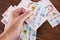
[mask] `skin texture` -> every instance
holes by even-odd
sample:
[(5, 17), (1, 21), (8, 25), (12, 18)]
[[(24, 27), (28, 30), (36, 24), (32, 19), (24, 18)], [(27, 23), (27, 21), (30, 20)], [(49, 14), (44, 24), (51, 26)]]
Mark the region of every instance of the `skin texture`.
[(4, 31), (0, 36), (0, 40), (15, 40), (15, 39), (20, 33), (21, 29), (23, 26), (24, 22), (28, 17), (32, 15), (32, 13), (29, 13), (32, 11), (27, 11), (23, 8), (19, 8), (13, 11), (12, 12), (9, 18), (9, 23), (7, 25), (8, 28), (5, 30)]

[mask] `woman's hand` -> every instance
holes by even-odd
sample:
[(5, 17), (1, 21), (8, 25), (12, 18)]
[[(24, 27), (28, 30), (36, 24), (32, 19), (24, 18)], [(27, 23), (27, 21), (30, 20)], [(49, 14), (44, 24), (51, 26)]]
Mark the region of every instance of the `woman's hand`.
[(7, 27), (10, 27), (2, 33), (1, 38), (1, 39), (6, 40), (12, 40), (20, 34), (21, 29), (23, 26), (25, 20), (30, 16), (31, 16), (32, 13), (29, 13), (32, 11), (27, 11), (23, 8), (19, 8), (19, 9), (14, 10), (11, 14), (9, 18), (9, 21)]
[(20, 26), (21, 26), (21, 28), (24, 22), (31, 14), (30, 12), (32, 11), (27, 11), (23, 8), (20, 8), (15, 10), (11, 13), (9, 20), (8, 26), (17, 26), (15, 27)]

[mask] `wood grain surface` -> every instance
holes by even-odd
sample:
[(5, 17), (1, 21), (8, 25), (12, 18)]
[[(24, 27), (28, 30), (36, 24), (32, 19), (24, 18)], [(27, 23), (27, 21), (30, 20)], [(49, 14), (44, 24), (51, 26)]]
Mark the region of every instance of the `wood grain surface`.
[[(37, 31), (37, 36), (36, 34), (37, 40), (60, 40), (60, 24), (58, 25), (54, 28), (52, 28), (50, 24), (46, 21)], [(0, 0), (0, 20), (2, 19), (2, 15), (7, 9), (10, 5), (16, 5), (22, 0)], [(60, 0), (51, 0), (51, 1), (57, 9), (59, 12), (60, 10)], [(4, 23), (3, 25), (0, 21), (0, 34), (4, 31)], [(40, 1), (38, 0), (31, 0), (34, 1)]]

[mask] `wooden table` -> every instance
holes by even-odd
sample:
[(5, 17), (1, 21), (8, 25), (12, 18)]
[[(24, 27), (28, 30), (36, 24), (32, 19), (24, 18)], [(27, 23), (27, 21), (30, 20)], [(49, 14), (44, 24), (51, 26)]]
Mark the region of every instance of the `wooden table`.
[[(52, 28), (50, 24), (46, 21), (37, 31), (37, 40), (60, 40), (60, 24), (58, 25), (54, 28)], [(1, 15), (5, 12), (3, 11), (7, 11), (5, 10), (11, 5), (16, 5), (21, 1), (19, 0), (0, 0), (0, 19), (1, 21), (2, 17)], [(59, 12), (60, 10), (60, 0), (51, 0), (51, 1), (58, 10)], [(4, 23), (3, 25), (0, 21), (0, 32), (1, 34), (4, 30)], [(39, 1), (37, 0), (32, 0), (35, 1)]]

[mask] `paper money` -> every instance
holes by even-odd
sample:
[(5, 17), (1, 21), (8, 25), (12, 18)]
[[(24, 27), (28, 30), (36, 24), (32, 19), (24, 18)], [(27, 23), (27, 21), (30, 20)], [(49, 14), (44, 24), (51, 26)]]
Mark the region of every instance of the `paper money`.
[(47, 1), (48, 5), (47, 7), (49, 10), (46, 16), (47, 16), (47, 20), (53, 28), (59, 24), (60, 24), (60, 13), (59, 12), (49, 0)]
[(26, 26), (25, 24), (20, 35), (21, 39), (24, 40), (36, 40), (36, 31), (35, 31), (31, 28), (30, 27), (27, 23)]

